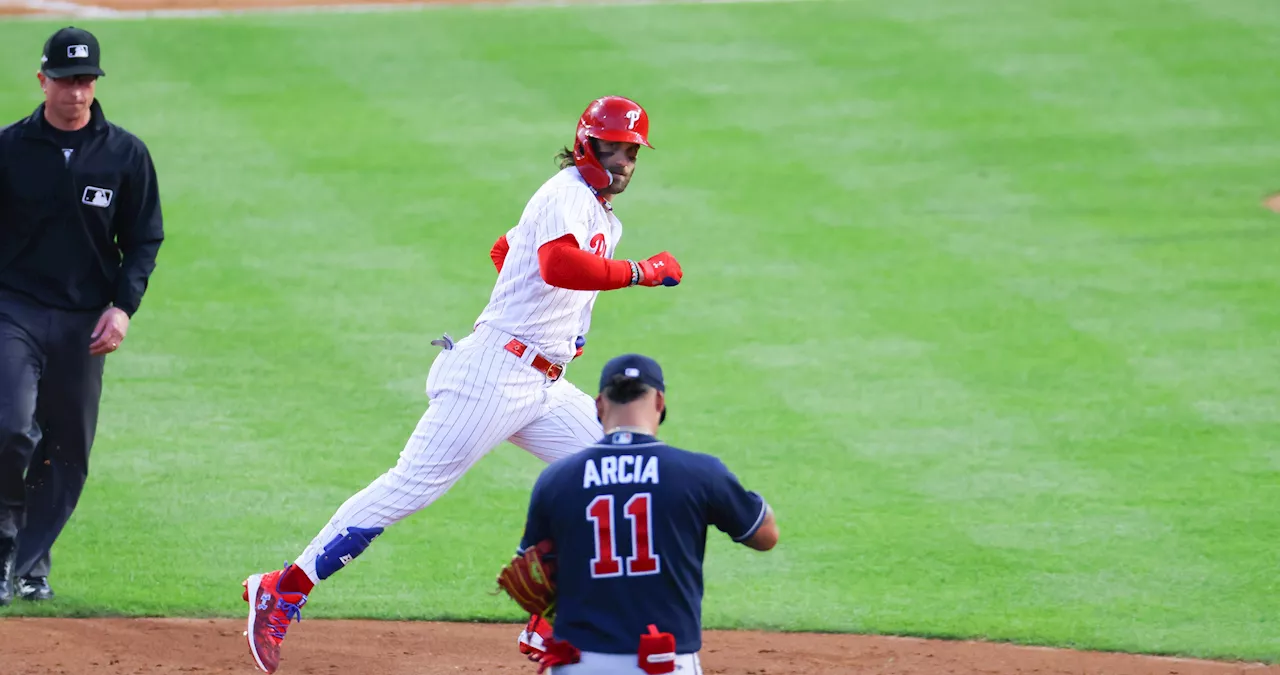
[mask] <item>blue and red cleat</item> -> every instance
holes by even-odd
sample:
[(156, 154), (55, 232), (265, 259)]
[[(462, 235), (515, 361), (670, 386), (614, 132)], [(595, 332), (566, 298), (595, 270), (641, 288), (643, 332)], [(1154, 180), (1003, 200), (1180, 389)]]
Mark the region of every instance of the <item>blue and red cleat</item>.
[(248, 622), (246, 634), (251, 652), (259, 668), (267, 674), (275, 673), (279, 665), (281, 644), (290, 623), (294, 620), (301, 620), (300, 611), (307, 601), (307, 595), (299, 592), (284, 592), (279, 589), (280, 579), (289, 568), (287, 564), (285, 569), (248, 577), (243, 583), (245, 589), (243, 597), (249, 604)]

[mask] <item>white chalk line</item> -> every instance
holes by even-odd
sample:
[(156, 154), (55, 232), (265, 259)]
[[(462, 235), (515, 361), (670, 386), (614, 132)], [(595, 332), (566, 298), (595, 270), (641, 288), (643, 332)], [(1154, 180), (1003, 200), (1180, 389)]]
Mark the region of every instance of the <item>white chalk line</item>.
[(26, 0), (20, 3), (14, 3), (15, 6), (21, 6), (38, 13), (37, 16), (68, 16), (97, 18), (108, 16), (116, 16), (119, 12), (113, 9), (73, 2), (66, 0)]

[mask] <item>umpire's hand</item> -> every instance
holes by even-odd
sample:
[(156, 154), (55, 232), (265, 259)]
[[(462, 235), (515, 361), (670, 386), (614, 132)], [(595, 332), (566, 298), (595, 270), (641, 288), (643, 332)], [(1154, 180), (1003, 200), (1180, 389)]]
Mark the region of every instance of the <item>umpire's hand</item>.
[(90, 346), (90, 354), (95, 356), (108, 354), (115, 351), (121, 344), (128, 330), (130, 320), (127, 313), (116, 307), (109, 307), (101, 316), (91, 336), (93, 341)]

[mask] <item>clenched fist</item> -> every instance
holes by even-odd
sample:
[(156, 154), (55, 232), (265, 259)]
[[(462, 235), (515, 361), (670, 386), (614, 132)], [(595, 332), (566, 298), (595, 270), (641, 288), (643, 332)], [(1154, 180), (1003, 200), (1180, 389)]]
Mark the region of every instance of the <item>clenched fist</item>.
[(639, 284), (646, 286), (674, 286), (680, 283), (682, 276), (682, 270), (677, 260), (668, 252), (665, 251), (638, 263), (642, 274)]

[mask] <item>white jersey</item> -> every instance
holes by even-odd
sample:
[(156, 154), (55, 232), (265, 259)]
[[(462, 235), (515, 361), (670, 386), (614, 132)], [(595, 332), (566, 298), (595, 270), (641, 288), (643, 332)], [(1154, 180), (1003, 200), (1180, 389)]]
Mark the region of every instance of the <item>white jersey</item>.
[(477, 326), (484, 324), (518, 337), (554, 362), (565, 363), (571, 360), (576, 350), (575, 340), (589, 331), (592, 310), (599, 292), (572, 290), (551, 286), (541, 278), (538, 251), (541, 246), (569, 234), (575, 237), (580, 248), (603, 258), (611, 258), (622, 233), (622, 225), (613, 213), (602, 205), (575, 167), (568, 167), (547, 180), (529, 200), (517, 225), (506, 233), (509, 249), (488, 303), (476, 322)]

